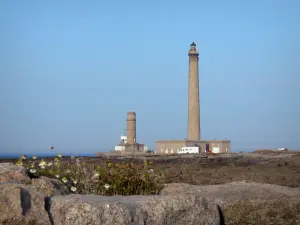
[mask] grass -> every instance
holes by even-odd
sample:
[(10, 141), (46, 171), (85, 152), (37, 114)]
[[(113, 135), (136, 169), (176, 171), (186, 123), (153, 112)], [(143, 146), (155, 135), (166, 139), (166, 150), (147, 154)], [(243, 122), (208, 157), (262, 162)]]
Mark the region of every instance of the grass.
[(298, 153), (292, 156), (293, 157), (300, 157), (300, 153)]
[(144, 161), (143, 165), (139, 165), (132, 163), (116, 163), (105, 160), (102, 160), (92, 166), (93, 167), (87, 166), (86, 162), (77, 157), (72, 157), (68, 160), (62, 163), (62, 155), (58, 155), (54, 160), (37, 159), (34, 155), (31, 159), (26, 159), (26, 155), (20, 157), (16, 164), (24, 166), (32, 179), (42, 176), (59, 179), (68, 187), (71, 192), (81, 194), (95, 194), (108, 196), (115, 195), (152, 195), (159, 194), (160, 190), (164, 187), (164, 176), (160, 174), (156, 174), (152, 166), (152, 162)]
[(224, 184), (235, 181), (243, 181), (273, 184), (291, 187), (300, 187), (300, 157), (287, 158), (277, 159), (279, 158), (269, 159), (245, 157), (241, 158), (228, 158), (212, 157), (207, 159), (203, 158), (189, 158), (167, 159), (163, 160), (161, 159), (153, 160), (153, 164), (156, 171), (161, 172), (166, 176), (166, 183), (186, 183), (198, 185)]
[(295, 198), (291, 198), (287, 199), (282, 199), (254, 202), (238, 202), (226, 207), (224, 211), (226, 225), (256, 225), (260, 224), (267, 225), (293, 225), (300, 224), (300, 200)]

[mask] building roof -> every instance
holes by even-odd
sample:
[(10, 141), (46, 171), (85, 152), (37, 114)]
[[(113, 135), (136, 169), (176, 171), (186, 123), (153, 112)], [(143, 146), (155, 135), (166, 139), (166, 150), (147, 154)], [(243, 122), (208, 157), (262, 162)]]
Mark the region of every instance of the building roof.
[(190, 46), (195, 46), (197, 45), (193, 42)]
[(169, 143), (174, 142), (172, 143), (179, 142), (185, 142), (188, 140), (157, 140), (156, 143)]
[[(133, 146), (127, 143), (119, 143), (118, 146)], [(145, 146), (145, 144), (137, 143), (136, 143), (133, 145), (140, 146)]]
[(157, 140), (156, 143), (176, 143), (180, 142), (193, 143), (231, 143), (231, 141), (229, 140), (188, 140), (184, 139), (186, 140)]

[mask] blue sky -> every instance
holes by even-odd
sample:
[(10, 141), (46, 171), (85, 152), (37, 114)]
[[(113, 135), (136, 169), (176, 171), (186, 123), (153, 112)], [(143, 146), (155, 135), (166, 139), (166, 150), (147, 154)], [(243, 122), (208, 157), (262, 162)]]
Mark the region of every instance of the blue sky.
[(300, 149), (299, 129), (300, 125), (299, 85), (300, 81), (300, 0), (206, 1), (155, 1), (90, 1), (20, 1), (0, 1), (0, 107), (0, 153), (46, 152), (52, 144), (59, 152), (66, 153), (71, 151), (90, 152), (110, 150), (117, 143), (126, 126), (126, 111), (135, 111), (137, 115), (137, 141), (146, 144), (151, 148), (155, 148), (155, 141), (159, 139), (184, 139), (187, 135), (187, 103), (188, 53), (190, 42), (197, 41), (199, 50), (200, 100), (202, 139), (231, 139), (233, 151), (270, 147), (284, 147)]

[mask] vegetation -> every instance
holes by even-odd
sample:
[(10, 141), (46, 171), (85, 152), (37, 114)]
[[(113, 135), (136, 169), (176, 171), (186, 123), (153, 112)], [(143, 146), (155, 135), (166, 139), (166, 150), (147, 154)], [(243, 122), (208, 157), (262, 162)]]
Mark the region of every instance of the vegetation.
[(139, 165), (131, 163), (118, 163), (102, 160), (92, 167), (88, 167), (86, 163), (77, 157), (71, 157), (67, 162), (61, 163), (62, 155), (58, 155), (53, 161), (47, 161), (43, 159), (38, 160), (34, 155), (31, 159), (26, 159), (25, 155), (19, 158), (16, 164), (24, 166), (27, 170), (30, 177), (35, 178), (42, 176), (59, 179), (68, 187), (71, 192), (82, 194), (96, 194), (109, 196), (112, 195), (149, 195), (158, 194), (164, 186), (164, 177), (155, 173), (152, 167), (152, 162), (144, 161), (143, 165)]
[(299, 199), (295, 198), (290, 198), (286, 199), (281, 199), (265, 201), (255, 202), (238, 202), (229, 206), (225, 208), (224, 212), (226, 225), (241, 225), (239, 224), (248, 225), (255, 225), (259, 224), (268, 225), (291, 225), (300, 224), (300, 203)]
[[(300, 184), (300, 153), (296, 154), (292, 157), (275, 158), (269, 157), (266, 153), (264, 157), (245, 157), (223, 158), (218, 155), (210, 155), (213, 157), (203, 158), (196, 158), (192, 156), (160, 157), (156, 157), (149, 154), (147, 163), (139, 158), (134, 159), (125, 157), (121, 159), (111, 157), (110, 161), (97, 158), (85, 158), (85, 160), (78, 158), (70, 158), (58, 156), (54, 160), (30, 159), (26, 159), (20, 158), (18, 164), (22, 164), (27, 168), (29, 173), (32, 178), (37, 177), (42, 175), (55, 178), (57, 174), (60, 180), (66, 183), (70, 190), (76, 193), (86, 194), (90, 193), (108, 195), (121, 194), (121, 195), (144, 194), (158, 194), (163, 187), (165, 183), (186, 183), (198, 185), (221, 184), (225, 184), (234, 181), (245, 180), (251, 182), (267, 183), (299, 188)], [(239, 225), (237, 224), (250, 225), (262, 224), (269, 225), (285, 225), (300, 224), (300, 203), (299, 198), (293, 198), (277, 199), (275, 195), (273, 200), (267, 200), (255, 199), (252, 201), (243, 201), (226, 204), (222, 209), (224, 213), (226, 225)], [(36, 171), (29, 171), (34, 168)], [(165, 175), (157, 175), (160, 173)], [(280, 153), (283, 155), (287, 153)]]

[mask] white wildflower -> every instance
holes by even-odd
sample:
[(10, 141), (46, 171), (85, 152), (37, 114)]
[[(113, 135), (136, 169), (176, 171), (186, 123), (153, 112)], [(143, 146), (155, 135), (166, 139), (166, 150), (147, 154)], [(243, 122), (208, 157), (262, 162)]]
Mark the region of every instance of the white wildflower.
[(71, 189), (72, 192), (74, 192), (78, 189), (77, 188), (72, 186)]
[(67, 183), (68, 181), (66, 177), (63, 177), (62, 180), (64, 183)]
[(48, 166), (51, 166), (52, 164), (52, 162), (50, 162), (49, 161)]
[(46, 166), (47, 163), (43, 160), (41, 160), (39, 164), (40, 167), (45, 166)]
[(55, 175), (56, 179), (57, 178), (61, 177), (59, 175)]
[(110, 187), (110, 185), (109, 184), (105, 184), (104, 186), (106, 190), (107, 188), (107, 191)]
[(32, 173), (36, 173), (36, 170), (34, 169), (30, 169), (29, 172)]
[(94, 173), (94, 176), (93, 174), (92, 179), (98, 179), (99, 177), (99, 173)]
[(32, 158), (34, 161), (37, 157), (36, 156), (32, 156)]

